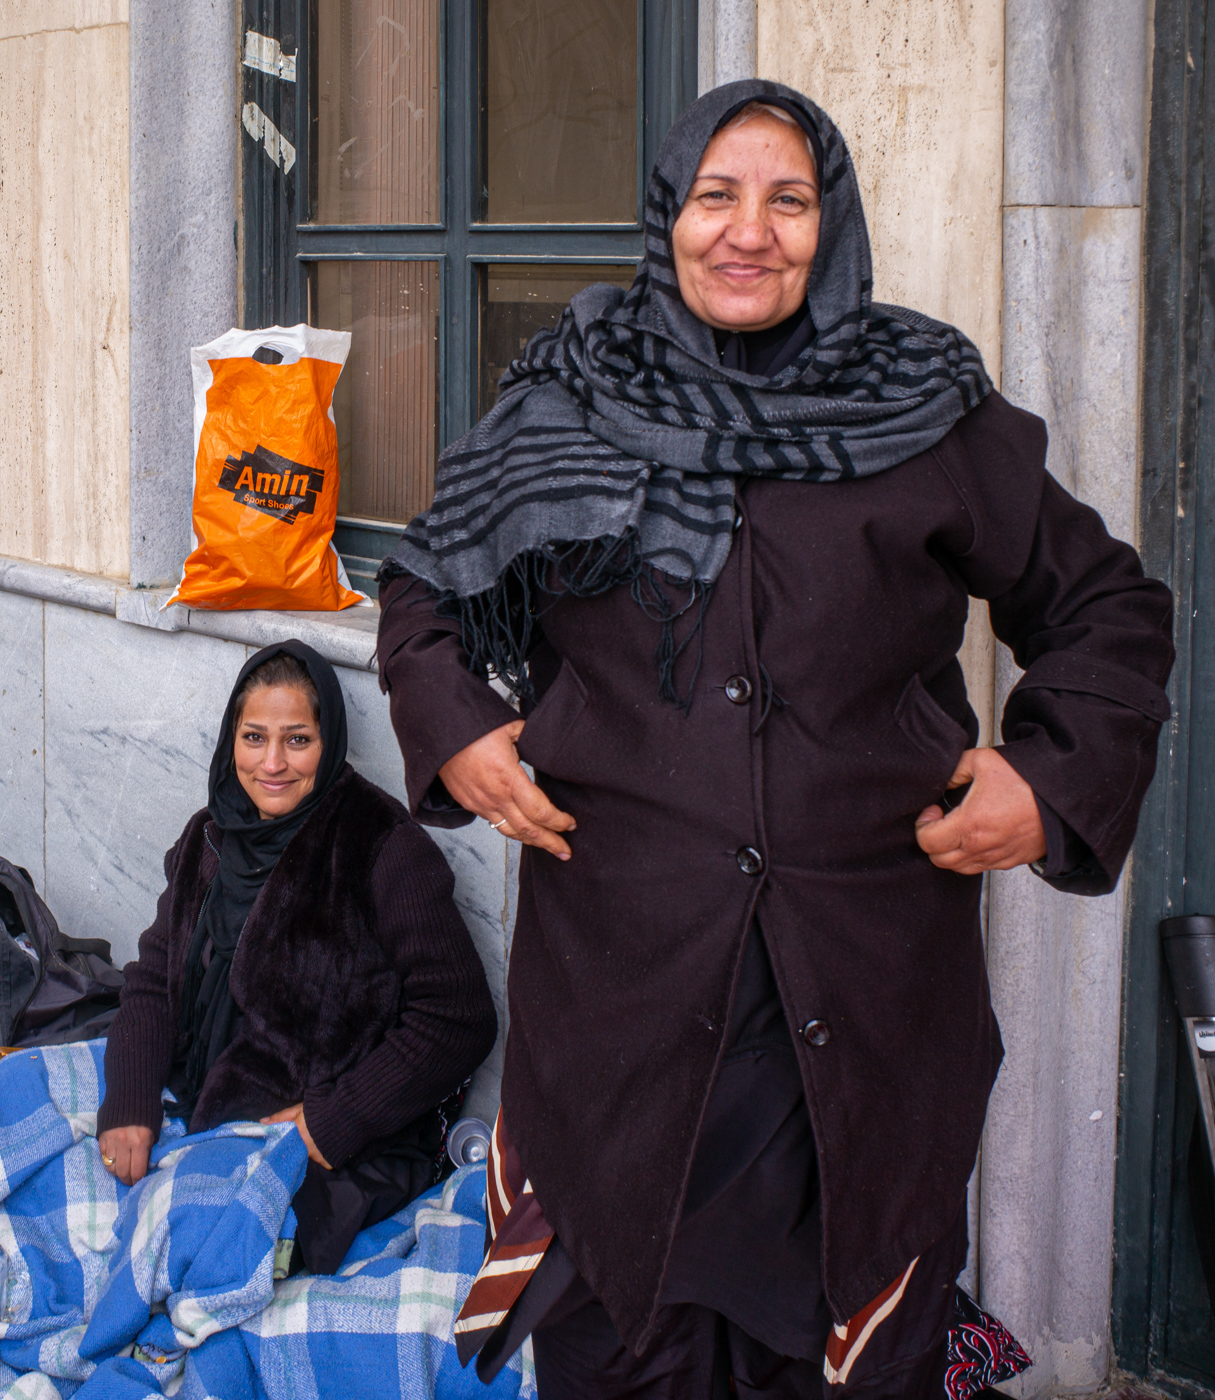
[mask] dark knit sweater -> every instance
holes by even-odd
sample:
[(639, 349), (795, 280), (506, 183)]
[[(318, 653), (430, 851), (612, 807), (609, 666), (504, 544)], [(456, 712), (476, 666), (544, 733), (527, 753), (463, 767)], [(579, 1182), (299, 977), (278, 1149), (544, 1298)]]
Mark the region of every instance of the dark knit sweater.
[[(337, 1168), (370, 1142), (396, 1132), (451, 1094), (487, 1055), (494, 1041), (497, 1020), (482, 966), (452, 897), (453, 877), (436, 845), (395, 800), (348, 768), (284, 851), (249, 914), (232, 965), (230, 987), (243, 1018), (238, 1031), (207, 1077), (189, 1127), (196, 1132), (236, 1119), (256, 1119), (302, 1101), (305, 1120), (319, 1151)], [(166, 884), (153, 925), (140, 937), (138, 960), (126, 966), (121, 1008), (111, 1028), (105, 1058), (106, 1094), (97, 1130), (138, 1124), (159, 1131), (162, 1096), (180, 1022), (184, 961), (207, 888), (215, 876), (222, 835), (205, 810), (194, 815), (165, 859)]]

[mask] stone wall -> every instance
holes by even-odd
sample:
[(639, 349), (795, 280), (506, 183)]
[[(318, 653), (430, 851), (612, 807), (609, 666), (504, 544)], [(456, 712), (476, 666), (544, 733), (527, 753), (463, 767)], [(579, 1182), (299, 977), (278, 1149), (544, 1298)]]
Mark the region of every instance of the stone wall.
[(128, 0), (9, 0), (0, 13), (0, 321), (0, 553), (111, 575), (127, 575), (129, 553), (127, 486), (128, 369)]

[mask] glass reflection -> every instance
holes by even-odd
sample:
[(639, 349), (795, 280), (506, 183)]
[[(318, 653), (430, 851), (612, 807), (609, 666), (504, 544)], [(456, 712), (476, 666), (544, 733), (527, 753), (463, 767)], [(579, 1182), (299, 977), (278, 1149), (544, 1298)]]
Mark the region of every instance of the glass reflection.
[(334, 262), (315, 263), (313, 290), (314, 323), (322, 327), (353, 332), (350, 355), (337, 386), (333, 406), (338, 438), (341, 476), (338, 511), (344, 515), (404, 524), (432, 502), (438, 431), (438, 359), (440, 266), (434, 261)]
[(314, 25), (315, 72), (313, 160), (313, 221), (330, 224), (423, 224), (439, 222), (439, 0), (317, 0)]
[(485, 218), (492, 223), (634, 222), (637, 216), (638, 54), (638, 0), (486, 0), (484, 123), (485, 127)]
[(631, 285), (636, 273), (635, 265), (580, 265), (490, 264), (483, 271), (480, 337), (480, 414), (484, 414), (497, 400), (499, 378), (536, 332), (554, 325), (576, 291), (595, 282), (606, 282), (626, 288)]

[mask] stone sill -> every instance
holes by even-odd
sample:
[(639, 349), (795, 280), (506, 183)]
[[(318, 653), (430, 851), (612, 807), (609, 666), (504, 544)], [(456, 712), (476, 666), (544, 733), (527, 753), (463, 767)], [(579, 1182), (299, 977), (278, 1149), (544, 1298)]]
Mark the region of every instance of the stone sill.
[(164, 631), (187, 631), (260, 647), (295, 637), (309, 645), (333, 664), (357, 670), (373, 670), (380, 610), (377, 605), (352, 607), (337, 613), (257, 610), (223, 611), (194, 609), (179, 605), (161, 610), (172, 589), (132, 589), (120, 580), (80, 573), (35, 562), (0, 556), (0, 590), (110, 615), (123, 622)]

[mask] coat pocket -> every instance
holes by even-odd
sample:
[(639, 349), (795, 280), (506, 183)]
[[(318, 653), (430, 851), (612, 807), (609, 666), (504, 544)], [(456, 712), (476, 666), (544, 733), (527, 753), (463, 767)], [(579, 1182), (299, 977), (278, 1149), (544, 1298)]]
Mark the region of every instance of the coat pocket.
[(554, 767), (574, 727), (587, 705), (589, 692), (568, 659), (563, 659), (559, 672), (527, 720), (517, 746), (520, 758), (538, 771), (560, 776)]
[(896, 721), (904, 734), (925, 757), (933, 761), (934, 772), (939, 768), (942, 787), (952, 774), (962, 754), (969, 745), (969, 736), (965, 728), (942, 708), (926, 689), (919, 675), (915, 673), (905, 688), (895, 710)]

